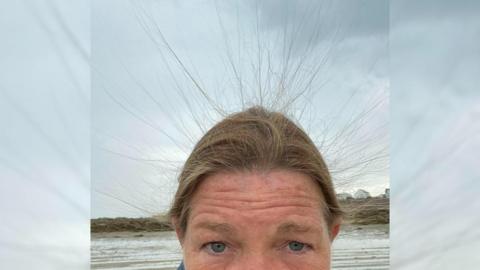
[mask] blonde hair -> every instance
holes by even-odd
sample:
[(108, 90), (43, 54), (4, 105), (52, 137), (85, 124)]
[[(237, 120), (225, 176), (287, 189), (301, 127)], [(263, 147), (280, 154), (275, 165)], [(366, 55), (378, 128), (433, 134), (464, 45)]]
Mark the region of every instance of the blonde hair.
[(221, 172), (244, 170), (261, 170), (284, 169), (303, 173), (309, 176), (319, 184), (325, 203), (324, 215), (329, 228), (335, 219), (342, 215), (336, 196), (329, 171), (319, 151), (306, 133), (282, 113), (268, 111), (262, 107), (253, 107), (244, 111), (230, 115), (218, 123), (205, 134), (196, 145), (184, 165), (179, 178), (179, 185), (171, 208), (169, 212), (170, 220), (175, 221), (173, 225), (184, 233), (187, 228), (187, 222), (191, 206), (190, 201), (198, 185), (205, 177)]

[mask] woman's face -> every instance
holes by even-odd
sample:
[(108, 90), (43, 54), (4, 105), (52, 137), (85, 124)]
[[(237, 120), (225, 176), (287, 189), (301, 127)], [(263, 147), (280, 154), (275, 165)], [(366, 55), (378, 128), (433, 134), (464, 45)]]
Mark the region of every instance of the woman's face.
[(318, 185), (304, 174), (282, 170), (277, 170), (266, 173), (219, 173), (206, 178), (197, 189), (191, 201), (191, 210), (185, 235), (178, 231), (182, 246), (186, 270), (207, 270), (226, 269), (230, 270), (265, 269), (296, 269), (300, 270), (315, 269), (330, 269), (330, 257), (331, 241), (338, 232), (339, 225), (335, 225), (330, 236), (322, 211), (324, 203)]

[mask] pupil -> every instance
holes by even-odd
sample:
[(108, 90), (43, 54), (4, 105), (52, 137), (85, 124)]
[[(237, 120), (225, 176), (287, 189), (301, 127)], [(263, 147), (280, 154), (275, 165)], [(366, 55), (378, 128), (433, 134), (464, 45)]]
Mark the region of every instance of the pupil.
[(303, 249), (304, 245), (304, 244), (297, 242), (290, 242), (289, 244), (289, 248), (294, 251), (301, 251)]
[(225, 245), (222, 243), (213, 243), (212, 246), (212, 250), (217, 253), (223, 252), (225, 248)]

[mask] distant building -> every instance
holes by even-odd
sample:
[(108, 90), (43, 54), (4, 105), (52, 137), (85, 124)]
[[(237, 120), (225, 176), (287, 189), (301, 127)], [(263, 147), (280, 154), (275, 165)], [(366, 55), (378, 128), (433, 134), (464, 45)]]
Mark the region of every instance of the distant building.
[(345, 192), (343, 193), (339, 193), (336, 195), (338, 200), (346, 200), (351, 199), (354, 197), (349, 193), (345, 193)]
[(355, 192), (354, 197), (356, 199), (364, 199), (369, 198), (371, 197), (369, 192), (366, 191), (362, 189), (360, 189)]
[(386, 189), (385, 190), (385, 196), (386, 198), (390, 198), (390, 189), (388, 188)]

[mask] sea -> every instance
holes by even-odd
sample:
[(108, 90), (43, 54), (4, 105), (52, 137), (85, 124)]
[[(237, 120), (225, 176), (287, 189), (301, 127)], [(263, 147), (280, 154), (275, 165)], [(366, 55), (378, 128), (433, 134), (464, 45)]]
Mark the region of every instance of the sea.
[[(91, 269), (132, 270), (138, 269), (159, 270), (175, 270), (182, 258), (180, 246), (173, 231), (165, 232), (131, 232), (97, 233), (91, 235)], [(356, 269), (360, 270), (373, 269), (389, 269), (389, 225), (366, 225), (362, 226), (348, 225), (343, 227), (333, 245), (332, 258), (332, 269)]]

